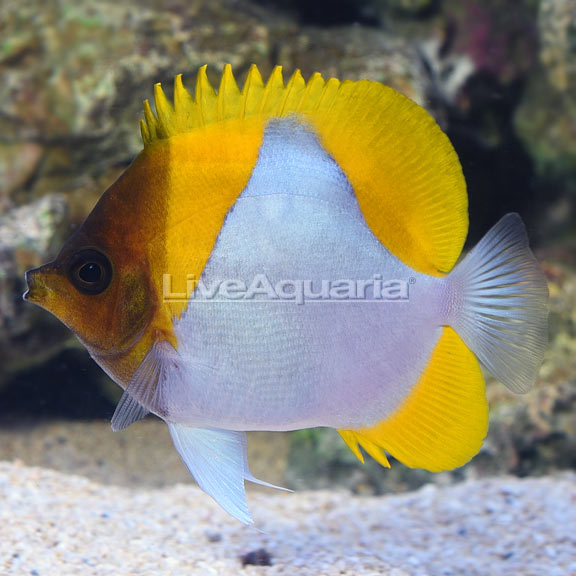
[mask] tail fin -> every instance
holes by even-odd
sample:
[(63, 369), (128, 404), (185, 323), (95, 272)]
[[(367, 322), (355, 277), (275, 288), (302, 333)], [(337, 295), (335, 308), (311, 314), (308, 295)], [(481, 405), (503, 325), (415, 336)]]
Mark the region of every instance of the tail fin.
[(518, 214), (507, 214), (495, 225), (452, 272), (447, 276), (455, 292), (453, 302), (457, 303), (452, 310), (449, 322), (468, 346), (497, 379), (515, 392), (526, 392), (534, 382), (543, 359), (548, 337), (548, 288), (544, 274), (529, 248), (525, 228)]

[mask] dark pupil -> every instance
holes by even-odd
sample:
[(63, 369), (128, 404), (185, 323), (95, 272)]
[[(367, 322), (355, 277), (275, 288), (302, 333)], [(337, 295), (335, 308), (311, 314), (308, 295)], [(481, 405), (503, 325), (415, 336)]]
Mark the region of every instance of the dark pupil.
[(83, 281), (87, 283), (95, 283), (99, 282), (102, 277), (102, 269), (100, 265), (96, 263), (91, 262), (85, 264), (79, 269), (78, 274), (79, 278)]
[(107, 256), (98, 250), (88, 248), (78, 251), (70, 256), (68, 271), (68, 279), (77, 290), (83, 294), (94, 295), (101, 294), (107, 289), (111, 282), (113, 277), (113, 269), (112, 264)]

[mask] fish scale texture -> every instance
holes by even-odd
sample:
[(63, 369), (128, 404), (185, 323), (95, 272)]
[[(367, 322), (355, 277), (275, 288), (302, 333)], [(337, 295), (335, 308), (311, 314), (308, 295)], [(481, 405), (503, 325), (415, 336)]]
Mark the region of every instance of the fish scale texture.
[(370, 281), (377, 275), (382, 281), (415, 282), (408, 302), (360, 298), (356, 300), (331, 298), (299, 303), (294, 299), (272, 299), (265, 295), (239, 299), (204, 296), (198, 290), (175, 327), (186, 378), (166, 386), (170, 406), (167, 412), (174, 422), (243, 430), (295, 429), (314, 426), (353, 427), (376, 423), (397, 407), (417, 380), (438, 338), (440, 279), (416, 273), (388, 252), (369, 229), (345, 176), (321, 146), (315, 134), (297, 121), (283, 120), (269, 124), (253, 176), (226, 220), (201, 279), (208, 291), (232, 279), (250, 288), (259, 277), (278, 293), (278, 283), (311, 281), (316, 293), (324, 281)]

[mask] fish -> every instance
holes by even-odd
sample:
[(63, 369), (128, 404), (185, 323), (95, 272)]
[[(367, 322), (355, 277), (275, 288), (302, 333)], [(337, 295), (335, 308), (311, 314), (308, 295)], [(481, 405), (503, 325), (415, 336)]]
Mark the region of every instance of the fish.
[(200, 487), (233, 517), (248, 525), (253, 522), (245, 494), (246, 481), (272, 486), (249, 473), (247, 431), (287, 431), (321, 427), (334, 429), (362, 463), (366, 453), (387, 468), (390, 456), (409, 467), (437, 472), (463, 466), (480, 451), (489, 426), (483, 367), (515, 393), (527, 392), (536, 380), (547, 344), (548, 290), (544, 273), (529, 247), (526, 229), (518, 213), (505, 214), (469, 252), (462, 254), (468, 231), (468, 196), (460, 161), (449, 139), (426, 110), (391, 88), (373, 80), (342, 81), (315, 73), (306, 81), (298, 70), (285, 83), (281, 67), (275, 67), (265, 83), (256, 65), (251, 67), (241, 90), (227, 64), (216, 90), (209, 81), (205, 65), (197, 71), (194, 96), (184, 86), (181, 74), (175, 77), (173, 98), (168, 98), (159, 83), (154, 86), (155, 111), (147, 100), (140, 126), (144, 148), (117, 181), (110, 186), (53, 261), (27, 272), (25, 299), (49, 311), (71, 329), (100, 367), (124, 390), (111, 421), (113, 430), (122, 430), (151, 413), (167, 423), (175, 448)]

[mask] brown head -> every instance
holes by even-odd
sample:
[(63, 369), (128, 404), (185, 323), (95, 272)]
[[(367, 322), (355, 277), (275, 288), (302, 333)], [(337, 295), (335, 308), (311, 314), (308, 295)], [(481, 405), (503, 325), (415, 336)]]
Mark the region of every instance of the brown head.
[(138, 196), (145, 190), (150, 197), (150, 188), (144, 186), (144, 182), (153, 180), (150, 163), (140, 156), (117, 182), (106, 192), (80, 229), (67, 241), (54, 261), (26, 273), (28, 289), (23, 298), (48, 310), (72, 330), (106, 371), (122, 384), (128, 381), (149, 347), (154, 331), (162, 330), (166, 320), (159, 316), (157, 288), (151, 280), (150, 261), (162, 255), (153, 242), (145, 241), (158, 235), (157, 224), (162, 221), (162, 213), (153, 205), (154, 217), (150, 215), (151, 203), (139, 201)]

